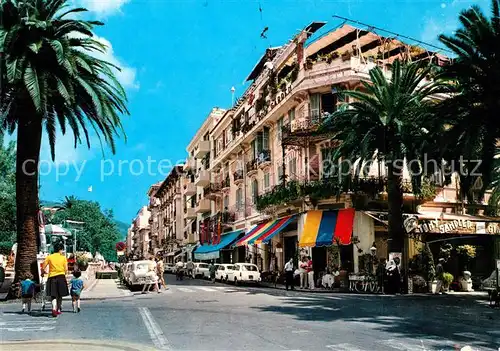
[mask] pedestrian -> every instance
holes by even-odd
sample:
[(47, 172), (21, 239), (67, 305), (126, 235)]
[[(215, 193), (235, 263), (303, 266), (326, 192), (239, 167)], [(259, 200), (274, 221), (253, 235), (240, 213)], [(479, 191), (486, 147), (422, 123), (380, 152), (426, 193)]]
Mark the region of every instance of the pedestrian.
[(179, 259), (176, 264), (176, 280), (183, 280), (184, 268), (184, 264), (182, 260), (183, 259)]
[(286, 290), (289, 290), (289, 287), (291, 287), (291, 290), (294, 290), (294, 271), (293, 258), (289, 258), (291, 259), (286, 263), (284, 268), (285, 270), (285, 275), (286, 281), (285, 279), (286, 286)]
[(146, 274), (146, 280), (149, 280), (153, 282), (151, 283), (145, 283), (142, 290), (142, 294), (150, 293), (148, 292), (150, 291), (153, 284), (156, 292), (161, 293), (158, 286), (158, 277), (156, 271), (156, 265), (153, 263), (148, 266), (148, 271)]
[(21, 286), (22, 308), (22, 313), (24, 313), (27, 307), (28, 313), (31, 313), (32, 297), (33, 299), (36, 284), (33, 280), (33, 276), (29, 271), (21, 275), (21, 283), (20, 281)]
[(435, 270), (436, 271), (437, 285), (436, 290), (436, 294), (442, 294), (443, 283), (443, 279), (444, 269), (443, 265), (445, 261), (445, 259), (443, 258), (439, 258), (438, 263)]
[(61, 312), (62, 298), (69, 295), (68, 286), (66, 281), (67, 267), (67, 260), (64, 254), (64, 248), (63, 244), (59, 242), (54, 245), (54, 253), (46, 257), (42, 267), (43, 272), (48, 266), (49, 270), (47, 284), (47, 296), (50, 296), (52, 301), (52, 316), (57, 317)]
[(307, 277), (308, 278), (306, 267), (307, 269), (307, 266), (306, 257), (303, 257), (300, 262), (299, 268), (300, 280), (300, 289), (307, 289), (308, 283)]
[(383, 295), (385, 293), (384, 284), (385, 286), (386, 268), (386, 259), (384, 258), (380, 258), (379, 263), (377, 266), (376, 271), (377, 280), (380, 290), (380, 291)]
[(157, 273), (159, 280), (159, 288), (160, 290), (162, 286), (164, 290), (168, 290), (164, 277), (164, 263), (162, 259), (158, 257), (156, 259), (157, 263), (156, 267), (157, 269)]
[(307, 262), (306, 269), (308, 277), (309, 285), (309, 289), (313, 290), (315, 289), (314, 274), (313, 266), (313, 262), (310, 256), (307, 257)]
[(5, 280), (5, 268), (3, 267), (3, 263), (4, 262), (0, 263), (0, 288), (1, 288)]
[(80, 300), (81, 295), (82, 291), (84, 288), (84, 283), (82, 279), (81, 278), (81, 271), (74, 271), (73, 273), (73, 277), (70, 281), (70, 294), (72, 298), (72, 302), (73, 312), (76, 313), (81, 311)]
[(194, 270), (194, 263), (190, 260), (189, 260), (186, 265), (187, 274), (191, 279), (194, 278), (193, 272)]
[(216, 272), (216, 268), (213, 261), (212, 261), (209, 267), (210, 278), (213, 284), (214, 283), (215, 283)]

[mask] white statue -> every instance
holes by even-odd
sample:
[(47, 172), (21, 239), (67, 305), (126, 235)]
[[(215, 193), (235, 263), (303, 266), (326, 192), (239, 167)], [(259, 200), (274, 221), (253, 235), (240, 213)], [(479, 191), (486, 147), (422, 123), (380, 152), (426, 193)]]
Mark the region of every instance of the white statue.
[(463, 271), (463, 274), (459, 281), (460, 282), (461, 290), (463, 291), (470, 292), (474, 291), (472, 287), (471, 271)]

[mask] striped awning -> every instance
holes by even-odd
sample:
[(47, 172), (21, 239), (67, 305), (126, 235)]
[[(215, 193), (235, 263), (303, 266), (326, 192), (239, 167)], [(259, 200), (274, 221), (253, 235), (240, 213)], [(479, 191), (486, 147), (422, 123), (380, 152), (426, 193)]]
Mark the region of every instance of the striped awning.
[(257, 244), (262, 243), (267, 243), (276, 235), (288, 225), (297, 215), (292, 215), (262, 223), (255, 226), (241, 239), (236, 243), (236, 246), (240, 246)]
[(334, 211), (318, 210), (308, 211), (306, 216), (304, 228), (300, 239), (299, 246), (303, 247), (328, 246), (333, 244), (334, 240), (343, 245), (347, 245), (351, 243), (351, 239), (352, 235), (355, 210), (353, 207), (348, 209), (342, 209)]

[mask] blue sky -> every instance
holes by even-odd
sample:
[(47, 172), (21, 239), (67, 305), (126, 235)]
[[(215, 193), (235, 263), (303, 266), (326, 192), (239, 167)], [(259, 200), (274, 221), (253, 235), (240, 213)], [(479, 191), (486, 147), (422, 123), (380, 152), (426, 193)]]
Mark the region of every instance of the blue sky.
[[(163, 179), (157, 168), (140, 173), (140, 163), (146, 166), (148, 157), (152, 160), (170, 159), (173, 163), (186, 157), (186, 146), (213, 106), (228, 107), (231, 103), (230, 87), (235, 86), (237, 97), (246, 89), (243, 81), (267, 47), (281, 45), (311, 21), (327, 21), (326, 30), (341, 24), (330, 15), (343, 16), (429, 42), (437, 43), (436, 37), (441, 31), (452, 32), (456, 27), (459, 10), (476, 3), (488, 10), (489, 0), (468, 1), (402, 0), (285, 1), (143, 0), (72, 0), (92, 11), (91, 16), (107, 23), (95, 33), (112, 48), (105, 58), (124, 68), (118, 76), (128, 93), (131, 116), (123, 119), (128, 140), (117, 142), (117, 154), (113, 156), (106, 148), (103, 153), (96, 139), (89, 151), (83, 145), (74, 151), (72, 136), (59, 136), (56, 151), (56, 164), (44, 163), (41, 167), (41, 199), (56, 201), (73, 194), (79, 198), (99, 201), (103, 207), (113, 209), (118, 220), (129, 222), (141, 206), (147, 203), (146, 193), (150, 185)], [(267, 40), (260, 39), (260, 33), (265, 26), (269, 27)], [(48, 161), (49, 153), (45, 143), (42, 150), (42, 159)], [(70, 170), (64, 176), (66, 160), (71, 162)], [(82, 170), (79, 177), (75, 167)], [(111, 162), (115, 169), (111, 173)], [(106, 174), (101, 172), (103, 164)], [(122, 162), (121, 172), (118, 166)]]

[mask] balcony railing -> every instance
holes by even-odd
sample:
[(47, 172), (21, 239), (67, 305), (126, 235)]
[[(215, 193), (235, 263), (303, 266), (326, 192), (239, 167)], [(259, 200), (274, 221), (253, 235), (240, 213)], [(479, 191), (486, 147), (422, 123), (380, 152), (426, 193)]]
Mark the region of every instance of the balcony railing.
[(206, 198), (213, 199), (220, 193), (221, 189), (221, 184), (219, 183), (212, 183), (204, 189), (204, 195)]
[(203, 140), (201, 141), (200, 141), (195, 150), (194, 154), (195, 158), (200, 159), (201, 159), (207, 155), (210, 151), (210, 141), (208, 140)]
[(230, 188), (231, 184), (230, 183), (230, 178), (228, 175), (221, 183), (221, 188), (224, 190)]
[(270, 150), (262, 150), (257, 156), (256, 163), (260, 166), (269, 164), (271, 161), (271, 154)]
[(257, 171), (257, 163), (255, 159), (250, 161), (246, 163), (246, 169), (247, 173), (253, 173)]
[(237, 184), (245, 179), (244, 178), (243, 170), (236, 170), (233, 174), (233, 179), (236, 184)]

